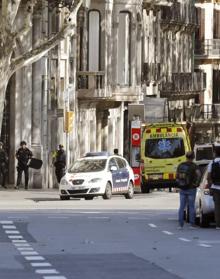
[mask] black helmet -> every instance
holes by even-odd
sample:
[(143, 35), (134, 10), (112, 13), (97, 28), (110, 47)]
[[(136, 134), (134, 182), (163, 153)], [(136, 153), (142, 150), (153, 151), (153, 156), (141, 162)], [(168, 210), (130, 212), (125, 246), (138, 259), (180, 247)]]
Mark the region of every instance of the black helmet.
[(20, 146), (27, 145), (25, 141), (21, 141), (20, 144)]
[(61, 144), (58, 145), (59, 148), (63, 148), (64, 146)]

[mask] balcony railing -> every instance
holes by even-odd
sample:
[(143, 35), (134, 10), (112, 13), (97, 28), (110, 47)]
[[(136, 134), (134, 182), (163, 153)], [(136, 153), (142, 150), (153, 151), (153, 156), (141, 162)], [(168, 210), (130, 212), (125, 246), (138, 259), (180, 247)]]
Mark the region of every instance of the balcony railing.
[(209, 56), (219, 56), (220, 58), (220, 39), (207, 39), (203, 41), (204, 42), (198, 41), (196, 43), (195, 49), (195, 53), (196, 55)]
[(151, 82), (152, 81), (156, 81), (160, 79), (161, 73), (161, 64), (159, 63), (144, 63), (143, 66), (143, 80), (147, 83)]
[(201, 92), (205, 90), (206, 86), (206, 74), (201, 71), (197, 71), (199, 72), (189, 73), (173, 73), (172, 76), (172, 82), (164, 82), (162, 83), (160, 88), (161, 92), (161, 97), (165, 97), (171, 99), (190, 99), (201, 93)]
[(195, 7), (190, 8), (191, 6), (187, 9), (182, 10), (181, 7), (181, 3), (178, 2), (174, 2), (171, 6), (161, 6), (161, 22), (163, 23), (176, 24), (174, 23), (182, 24), (184, 23), (185, 24), (187, 23), (195, 25), (196, 23), (196, 18), (195, 13), (196, 15), (196, 11)]
[(198, 104), (193, 107), (192, 116), (192, 121), (204, 122), (220, 122), (220, 104)]
[(103, 71), (96, 72), (84, 71), (80, 71), (78, 72), (77, 73), (77, 86), (79, 93), (79, 97), (90, 97), (88, 98), (95, 97), (95, 98), (102, 97), (100, 98), (106, 97), (105, 94), (105, 86), (104, 82), (105, 74)]

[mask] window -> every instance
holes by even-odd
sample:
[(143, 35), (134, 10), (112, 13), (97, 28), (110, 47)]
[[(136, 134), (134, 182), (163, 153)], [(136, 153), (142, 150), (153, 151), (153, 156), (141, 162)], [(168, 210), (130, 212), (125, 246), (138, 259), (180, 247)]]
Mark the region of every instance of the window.
[(116, 158), (117, 163), (119, 167), (119, 169), (122, 169), (126, 167), (126, 164), (124, 160), (120, 158)]
[(118, 168), (115, 160), (114, 158), (111, 158), (109, 162), (109, 171), (113, 165), (114, 166), (117, 167), (118, 170)]
[(92, 160), (85, 159), (83, 160), (76, 161), (70, 169), (69, 172), (72, 173), (77, 173), (94, 172), (102, 171), (105, 169), (106, 163), (106, 159), (102, 159)]
[(130, 13), (128, 12), (120, 12), (119, 17), (118, 38), (118, 43), (117, 47), (118, 49), (117, 56), (118, 54), (117, 61), (118, 68), (117, 75), (117, 82), (119, 85), (123, 85), (128, 86), (130, 85), (130, 28), (131, 20)]
[(185, 153), (184, 143), (182, 138), (159, 138), (157, 139), (150, 139), (146, 140), (145, 147), (145, 156), (148, 157), (158, 159), (172, 158), (176, 158), (184, 155)]
[(89, 71), (99, 71), (100, 69), (100, 19), (100, 15), (99, 11), (92, 10), (90, 11), (89, 12), (89, 44), (88, 48), (89, 56), (88, 60), (89, 59), (88, 63)]

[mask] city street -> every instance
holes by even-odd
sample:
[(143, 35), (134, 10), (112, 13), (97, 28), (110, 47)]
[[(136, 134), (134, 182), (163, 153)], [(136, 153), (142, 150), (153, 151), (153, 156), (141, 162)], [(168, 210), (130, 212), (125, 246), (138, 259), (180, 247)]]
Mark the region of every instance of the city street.
[(152, 279), (156, 278), (169, 279), (185, 278), (189, 279), (206, 278), (215, 279), (219, 278), (220, 267), (218, 263), (219, 257), (220, 234), (212, 226), (207, 229), (191, 229), (186, 226), (181, 232), (177, 228), (178, 193), (154, 192), (150, 194), (137, 194), (133, 200), (127, 200), (117, 195), (108, 201), (98, 198), (91, 201), (80, 200), (60, 201), (57, 191), (28, 191), (0, 190), (0, 240), (1, 246), (0, 279), (22, 278), (67, 279), (97, 279), (104, 278), (108, 279), (123, 278), (133, 279), (146, 278)]

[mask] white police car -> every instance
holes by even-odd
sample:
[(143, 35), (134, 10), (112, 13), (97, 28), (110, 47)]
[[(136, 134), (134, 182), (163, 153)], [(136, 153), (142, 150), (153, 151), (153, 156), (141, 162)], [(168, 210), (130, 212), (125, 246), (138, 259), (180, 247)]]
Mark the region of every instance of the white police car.
[(84, 198), (87, 200), (92, 200), (96, 196), (103, 196), (104, 199), (110, 199), (113, 194), (123, 194), (125, 198), (129, 199), (133, 198), (134, 192), (134, 174), (132, 169), (129, 165), (127, 161), (123, 157), (115, 155), (110, 155), (106, 152), (90, 152), (85, 155), (85, 157), (78, 159), (69, 169), (65, 176), (61, 180), (59, 187), (60, 200), (65, 200), (70, 199), (70, 197)]

